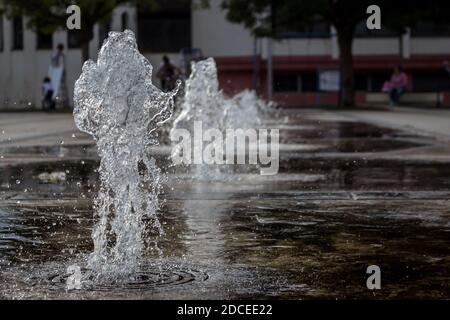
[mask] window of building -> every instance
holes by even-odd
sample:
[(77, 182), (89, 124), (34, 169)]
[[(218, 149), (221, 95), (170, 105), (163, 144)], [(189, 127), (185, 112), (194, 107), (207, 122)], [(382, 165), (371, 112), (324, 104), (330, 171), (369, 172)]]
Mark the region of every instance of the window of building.
[(380, 38), (385, 37), (397, 37), (399, 36), (398, 32), (396, 32), (384, 26), (383, 26), (379, 29), (371, 30), (367, 28), (366, 21), (364, 20), (357, 25), (354, 33), (355, 37), (376, 37)]
[(375, 72), (369, 74), (368, 85), (368, 91), (371, 92), (381, 92), (384, 82), (389, 80), (391, 78), (392, 72), (391, 70), (387, 71), (383, 71)]
[(14, 17), (12, 21), (12, 49), (15, 50), (23, 50), (24, 46), (24, 38), (23, 17), (19, 16), (18, 17)]
[[(285, 74), (283, 73), (274, 75), (274, 91), (279, 93), (296, 92), (317, 92), (318, 88), (318, 83), (317, 72), (309, 71), (299, 73)], [(355, 73), (355, 88), (357, 91), (372, 92), (381, 92), (384, 82), (390, 79), (392, 73), (389, 69), (385, 71), (359, 71)], [(450, 84), (450, 79), (447, 73), (443, 72), (440, 73), (433, 72), (429, 73), (421, 73), (413, 76), (414, 90), (423, 92), (436, 90), (439, 83)]]
[(3, 21), (3, 17), (4, 16), (0, 15), (0, 51), (1, 53), (4, 49), (4, 38)]
[(47, 33), (39, 31), (36, 33), (37, 43), (37, 49), (52, 49), (53, 47), (53, 34), (51, 33)]
[(299, 73), (289, 74), (274, 74), (274, 92), (317, 92), (318, 88), (318, 81), (316, 72), (306, 72), (298, 74)]
[(77, 49), (81, 48), (81, 33), (79, 30), (73, 29), (75, 30), (69, 30), (67, 33), (67, 38), (68, 48), (71, 49)]
[(355, 88), (356, 91), (368, 91), (369, 78), (369, 74), (365, 73), (356, 73), (354, 78)]
[(274, 77), (274, 91), (277, 92), (298, 92), (299, 90), (299, 76), (296, 74), (276, 74)]
[(150, 7), (142, 6), (138, 8), (138, 40), (140, 49), (145, 51), (156, 52), (178, 52), (183, 48), (187, 48), (191, 46), (191, 8), (190, 1), (182, 0), (176, 0), (170, 1), (157, 0), (156, 10)]
[(297, 31), (283, 30), (283, 27), (281, 27), (278, 33), (278, 37), (286, 39), (293, 38), (326, 38), (330, 37), (330, 28), (329, 24), (323, 22), (317, 21), (306, 27), (301, 31)]
[(301, 91), (304, 92), (317, 92), (318, 90), (318, 77), (316, 72), (307, 72), (301, 74)]
[(436, 92), (440, 88), (447, 87), (450, 85), (450, 81), (448, 73), (442, 70), (443, 71), (428, 71), (430, 72), (423, 71), (417, 72), (413, 72), (411, 78), (412, 90), (416, 92)]
[(411, 36), (416, 37), (446, 37), (450, 36), (450, 27), (446, 26), (440, 26), (431, 22), (418, 22), (415, 26), (411, 28)]
[(392, 72), (390, 71), (372, 71), (368, 72), (360, 71), (356, 71), (354, 79), (355, 86), (355, 90), (359, 91), (370, 92), (381, 92), (384, 82), (390, 79)]
[(129, 29), (129, 17), (127, 12), (124, 12), (121, 16), (121, 30), (124, 31), (127, 29)]

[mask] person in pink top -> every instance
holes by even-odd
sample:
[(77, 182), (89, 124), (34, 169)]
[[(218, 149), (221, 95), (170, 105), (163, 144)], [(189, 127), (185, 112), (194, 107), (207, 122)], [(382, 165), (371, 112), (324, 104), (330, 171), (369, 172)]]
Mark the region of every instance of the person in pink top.
[(395, 105), (398, 104), (399, 100), (401, 96), (406, 90), (406, 88), (408, 84), (408, 79), (406, 74), (403, 70), (401, 66), (397, 66), (394, 70), (394, 73), (393, 73), (389, 82), (389, 87), (390, 91), (389, 92), (391, 104)]

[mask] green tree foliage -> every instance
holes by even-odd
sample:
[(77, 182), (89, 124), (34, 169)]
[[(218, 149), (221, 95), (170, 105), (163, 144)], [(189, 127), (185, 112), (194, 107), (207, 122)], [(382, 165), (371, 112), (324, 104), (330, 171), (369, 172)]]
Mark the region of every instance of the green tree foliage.
[(89, 56), (89, 42), (94, 38), (93, 29), (95, 24), (99, 22), (106, 22), (110, 20), (113, 9), (117, 6), (123, 3), (128, 3), (138, 5), (147, 5), (151, 7), (157, 6), (157, 0), (79, 0), (75, 1), (71, 0), (0, 0), (3, 9), (9, 16), (20, 15), (27, 16), (28, 26), (34, 30), (38, 30), (45, 33), (51, 33), (60, 28), (65, 28), (67, 19), (69, 15), (66, 12), (68, 6), (75, 4), (79, 6), (81, 10), (81, 30), (76, 32), (82, 48), (82, 57), (83, 61), (87, 60)]

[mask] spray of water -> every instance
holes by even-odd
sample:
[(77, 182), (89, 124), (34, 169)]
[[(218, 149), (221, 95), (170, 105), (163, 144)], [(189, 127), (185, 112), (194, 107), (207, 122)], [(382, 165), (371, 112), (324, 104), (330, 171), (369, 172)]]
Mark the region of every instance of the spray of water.
[(227, 106), (227, 102), (219, 88), (216, 63), (212, 57), (206, 60), (197, 62), (191, 64), (191, 73), (189, 78), (186, 82), (184, 99), (181, 106), (181, 112), (174, 122), (172, 130), (181, 128), (186, 129), (192, 132), (195, 121), (199, 121), (211, 128), (216, 128), (220, 129), (224, 128), (225, 123), (224, 118), (224, 111)]
[(228, 128), (256, 128), (261, 126), (263, 115), (271, 108), (271, 104), (259, 98), (258, 97), (255, 91), (249, 90), (244, 90), (230, 99), (229, 107), (225, 111), (226, 113), (225, 118), (226, 124)]
[(84, 64), (81, 77), (76, 81), (74, 99), (75, 104), (74, 113), (75, 123), (80, 130), (92, 135), (96, 142), (101, 161), (99, 170), (101, 186), (95, 201), (95, 214), (98, 221), (93, 231), (94, 251), (89, 258), (88, 266), (100, 275), (111, 275), (116, 278), (121, 275), (128, 275), (136, 270), (139, 266), (145, 243), (143, 235), (148, 221), (157, 231), (162, 232), (157, 216), (158, 198), (163, 175), (153, 159), (148, 153), (148, 146), (158, 144), (156, 129), (171, 117), (176, 92), (164, 93), (152, 84), (152, 67), (148, 60), (139, 53), (134, 35), (130, 30), (122, 33), (111, 32), (100, 50), (97, 62), (88, 61)]
[[(256, 128), (260, 126), (262, 122), (261, 117), (265, 111), (269, 109), (271, 105), (258, 98), (255, 91), (245, 90), (231, 98), (226, 98), (219, 88), (219, 84), (216, 64), (213, 58), (208, 59), (191, 64), (192, 73), (186, 82), (185, 95), (181, 105), (181, 112), (173, 123), (171, 135), (177, 129), (187, 129), (195, 139), (194, 130), (194, 124), (201, 121), (203, 130), (216, 129), (225, 134), (226, 129), (247, 128)], [(213, 180), (218, 179), (222, 180), (226, 178), (231, 168), (205, 165), (195, 166), (195, 178), (203, 180)], [(175, 147), (172, 149), (172, 153), (179, 154), (180, 150)]]
[[(185, 95), (181, 105), (181, 112), (172, 124), (171, 137), (176, 129), (185, 129), (189, 131), (194, 138), (194, 145), (201, 145), (201, 142), (195, 140), (194, 129), (194, 124), (200, 122), (204, 130), (213, 128), (221, 131), (225, 129), (225, 123), (224, 110), (227, 105), (227, 101), (220, 90), (217, 75), (216, 62), (211, 58), (191, 64), (191, 73), (189, 79), (186, 80), (185, 89)], [(217, 166), (208, 166), (203, 165), (196, 166), (193, 173), (195, 178), (203, 180), (211, 180), (216, 178), (221, 175), (221, 169)], [(180, 152), (175, 146), (172, 150), (172, 154), (176, 154)]]
[(253, 128), (259, 126), (262, 122), (261, 117), (272, 105), (259, 98), (255, 91), (245, 90), (230, 98), (225, 97), (219, 87), (216, 63), (213, 58), (209, 58), (192, 64), (192, 71), (190, 76), (186, 83), (185, 96), (181, 106), (181, 112), (175, 120), (173, 124), (173, 129), (182, 128), (191, 130), (195, 121), (201, 121), (209, 128), (216, 128), (220, 130), (224, 130), (228, 128)]

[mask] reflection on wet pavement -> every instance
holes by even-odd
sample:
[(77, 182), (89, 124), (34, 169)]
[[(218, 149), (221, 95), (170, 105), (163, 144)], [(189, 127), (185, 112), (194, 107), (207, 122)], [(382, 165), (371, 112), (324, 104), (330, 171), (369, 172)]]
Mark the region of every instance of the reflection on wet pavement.
[[(166, 299), (189, 298), (209, 299), (246, 298), (450, 298), (450, 248), (448, 244), (450, 229), (450, 167), (448, 163), (430, 160), (380, 159), (354, 156), (359, 152), (379, 152), (433, 145), (437, 141), (408, 133), (359, 123), (331, 122), (327, 123), (299, 119), (286, 121), (281, 131), (287, 142), (327, 145), (321, 151), (287, 152), (281, 154), (279, 175), (266, 177), (253, 173), (251, 168), (238, 169), (232, 174), (210, 181), (197, 180), (187, 173), (171, 172), (163, 196), (165, 200), (160, 215), (165, 233), (157, 242), (164, 255), (150, 246), (146, 253), (149, 263), (142, 266), (142, 271), (126, 284), (108, 287), (88, 286), (79, 291), (65, 291), (66, 266), (82, 261), (91, 250), (92, 199), (97, 187), (97, 160), (92, 146), (72, 146), (60, 157), (61, 146), (48, 148), (0, 149), (0, 153), (10, 157), (42, 159), (16, 165), (9, 162), (0, 163), (0, 297), (9, 298), (159, 298)], [(382, 272), (382, 290), (374, 292), (366, 289), (366, 267), (373, 264), (380, 265)], [(342, 147), (350, 140), (358, 143)], [(159, 161), (164, 161), (165, 155), (159, 155)]]

